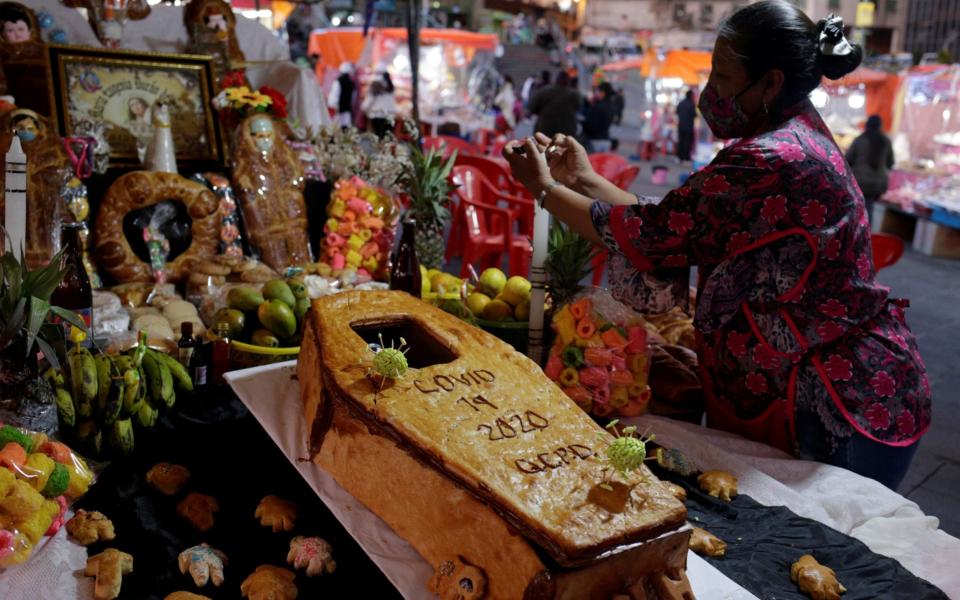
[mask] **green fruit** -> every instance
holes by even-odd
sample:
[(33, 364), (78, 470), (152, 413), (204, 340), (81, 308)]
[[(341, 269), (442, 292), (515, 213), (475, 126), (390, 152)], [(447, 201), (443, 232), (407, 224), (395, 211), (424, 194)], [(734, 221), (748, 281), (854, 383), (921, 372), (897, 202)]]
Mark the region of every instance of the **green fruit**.
[(51, 367), (44, 372), (43, 377), (55, 388), (64, 388), (65, 384), (65, 380), (62, 372)]
[(96, 364), (88, 349), (77, 346), (70, 350), (67, 355), (70, 374), (72, 395), (78, 402), (91, 403), (97, 397), (98, 389), (98, 373)]
[(244, 313), (232, 308), (222, 308), (215, 313), (214, 318), (214, 331), (218, 331), (221, 323), (225, 323), (229, 331), (229, 336), (231, 339), (239, 336), (243, 331), (245, 323), (245, 317)]
[(123, 455), (129, 455), (134, 450), (134, 433), (131, 419), (120, 419), (113, 423), (108, 438), (111, 447)]
[(287, 282), (280, 280), (273, 280), (265, 283), (262, 289), (263, 296), (265, 300), (278, 300), (283, 302), (289, 307), (294, 307), (296, 300), (294, 294)]
[(280, 341), (271, 331), (261, 328), (254, 331), (251, 337), (251, 343), (258, 346), (275, 348), (280, 346)]
[(484, 270), (481, 274), (479, 280), (479, 286), (480, 290), (491, 298), (497, 296), (502, 290), (507, 282), (507, 278), (503, 271), (497, 268), (490, 267)]
[(261, 304), (257, 311), (257, 315), (262, 325), (281, 338), (285, 338), (291, 336), (296, 331), (297, 325), (295, 314), (288, 304), (278, 299), (272, 299)]
[(151, 428), (154, 426), (159, 415), (159, 410), (153, 407), (147, 402), (142, 402), (138, 411), (134, 416), (139, 425), (146, 428)]
[(311, 300), (308, 298), (299, 298), (296, 303), (294, 307), (294, 312), (298, 322), (302, 321), (309, 309), (311, 305)]
[(125, 390), (124, 378), (120, 377), (113, 377), (110, 382), (110, 389), (106, 404), (100, 411), (99, 417), (102, 424), (109, 425), (116, 421), (119, 417), (123, 406)]
[(56, 388), (55, 392), (56, 396), (56, 403), (61, 423), (68, 427), (73, 427), (76, 422), (76, 411), (70, 393), (61, 388)]
[(243, 312), (256, 310), (260, 304), (264, 301), (263, 295), (253, 288), (241, 287), (229, 290), (227, 297), (227, 301), (229, 308), (235, 309)]
[(176, 391), (187, 392), (193, 391), (194, 387), (193, 382), (186, 368), (181, 363), (170, 356), (162, 353), (156, 353), (155, 356), (159, 358), (169, 368)]
[(292, 278), (286, 281), (296, 300), (306, 299), (309, 297), (308, 293), (308, 289), (305, 283), (302, 279)]
[(168, 408), (172, 407), (175, 401), (172, 378), (169, 368), (157, 356), (157, 351), (149, 350), (144, 357), (143, 363), (149, 384), (149, 398), (151, 403), (156, 407), (163, 405)]

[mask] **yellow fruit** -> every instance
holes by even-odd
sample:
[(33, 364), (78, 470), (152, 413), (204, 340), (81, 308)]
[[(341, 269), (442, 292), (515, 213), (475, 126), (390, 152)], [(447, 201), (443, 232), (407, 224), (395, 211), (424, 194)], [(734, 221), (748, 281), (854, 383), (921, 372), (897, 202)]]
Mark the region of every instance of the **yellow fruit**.
[(430, 280), (423, 276), (421, 286), (421, 299), (425, 298), (431, 294), (431, 285)]
[(442, 273), (443, 272), (438, 269), (428, 269), (427, 272), (427, 279), (431, 281), (432, 281), (435, 276)]
[(519, 321), (526, 321), (529, 319), (530, 309), (530, 301), (531, 300), (527, 299), (518, 304), (514, 310), (514, 317)]
[(519, 276), (513, 276), (508, 279), (501, 293), (502, 299), (512, 306), (518, 306), (522, 301), (530, 299), (531, 283), (526, 279)]
[(513, 312), (512, 308), (506, 303), (500, 300), (491, 300), (484, 308), (482, 315), (484, 319), (491, 321), (502, 321), (512, 316)]
[(507, 277), (500, 269), (494, 268), (488, 268), (483, 271), (479, 280), (479, 286), (481, 291), (491, 297), (494, 297), (500, 293), (507, 281)]
[(433, 276), (431, 280), (432, 291), (442, 295), (449, 293), (454, 293), (458, 291), (462, 282), (462, 280), (450, 274), (441, 272)]
[(423, 265), (419, 265), (421, 275), (421, 279), (424, 284), (424, 291), (430, 291), (428, 287), (430, 284), (430, 276), (428, 271)]
[(472, 313), (476, 316), (482, 316), (485, 308), (491, 301), (491, 297), (479, 292), (474, 292), (467, 297), (467, 306)]

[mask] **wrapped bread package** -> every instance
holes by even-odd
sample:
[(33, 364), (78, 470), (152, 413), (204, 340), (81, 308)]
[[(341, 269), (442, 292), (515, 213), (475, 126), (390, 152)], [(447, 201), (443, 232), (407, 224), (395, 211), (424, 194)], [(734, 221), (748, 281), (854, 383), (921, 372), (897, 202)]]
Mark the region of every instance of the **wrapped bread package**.
[[(605, 473), (604, 452), (613, 437), (594, 423), (534, 363), (498, 339), (402, 292), (356, 291), (321, 298), (313, 303), (304, 331), (298, 372), (308, 429), (311, 458), (414, 547), (435, 570), (434, 578), (423, 583), (442, 598), (535, 599), (693, 599), (684, 571), (690, 532), (684, 506), (644, 467), (625, 475)], [(407, 349), (408, 370), (397, 378), (380, 381), (370, 375), (374, 356), (370, 343)]]

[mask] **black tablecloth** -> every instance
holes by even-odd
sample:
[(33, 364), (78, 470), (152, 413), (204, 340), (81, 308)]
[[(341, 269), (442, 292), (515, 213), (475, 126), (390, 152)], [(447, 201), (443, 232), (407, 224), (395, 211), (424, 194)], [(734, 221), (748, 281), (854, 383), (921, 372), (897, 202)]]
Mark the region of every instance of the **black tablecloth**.
[[(207, 395), (206, 399), (179, 399), (176, 413), (163, 417), (150, 435), (138, 435), (134, 457), (109, 464), (86, 496), (75, 507), (103, 512), (114, 522), (117, 536), (114, 541), (89, 546), (91, 556), (110, 546), (134, 555), (134, 572), (123, 577), (121, 598), (142, 600), (160, 598), (176, 590), (190, 591), (217, 599), (240, 598), (239, 584), (260, 564), (285, 566), (289, 543), (294, 535), (319, 536), (331, 543), (337, 568), (334, 574), (308, 578), (304, 571), (295, 571), (300, 598), (398, 598), (402, 597), (327, 509), (231, 391), (225, 388)], [(196, 588), (190, 576), (180, 574), (176, 559), (180, 552), (203, 541), (224, 552), (229, 558), (222, 587)], [(262, 497), (271, 494), (297, 502), (301, 511), (293, 532), (275, 533), (260, 524), (253, 514)], [(213, 528), (204, 534), (196, 530), (176, 514), (176, 505), (187, 493), (194, 491), (215, 496), (221, 505)], [(151, 466), (162, 461), (185, 465), (193, 474), (187, 486), (174, 497), (164, 496), (146, 484), (145, 475)]]

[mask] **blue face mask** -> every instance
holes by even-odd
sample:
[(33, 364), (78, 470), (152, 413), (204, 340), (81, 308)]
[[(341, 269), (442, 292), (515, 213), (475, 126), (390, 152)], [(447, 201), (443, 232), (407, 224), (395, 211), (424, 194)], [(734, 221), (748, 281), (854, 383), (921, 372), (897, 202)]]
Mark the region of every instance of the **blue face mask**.
[(21, 130), (23, 129), (15, 131), (17, 135), (22, 142), (29, 142), (33, 141), (36, 137), (36, 132), (29, 130)]

